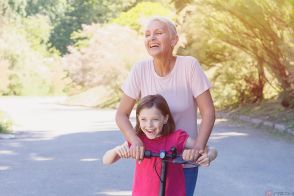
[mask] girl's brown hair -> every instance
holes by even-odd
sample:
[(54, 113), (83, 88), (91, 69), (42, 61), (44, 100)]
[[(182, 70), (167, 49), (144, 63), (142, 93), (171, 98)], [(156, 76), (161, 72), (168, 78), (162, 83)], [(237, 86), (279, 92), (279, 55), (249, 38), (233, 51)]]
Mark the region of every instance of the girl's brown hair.
[(150, 95), (146, 96), (140, 100), (137, 106), (136, 111), (136, 123), (135, 130), (137, 135), (142, 134), (143, 132), (140, 127), (139, 119), (139, 115), (142, 109), (156, 107), (162, 114), (162, 115), (166, 117), (168, 114), (168, 119), (167, 123), (163, 125), (162, 131), (161, 135), (166, 136), (164, 135), (168, 135), (175, 130), (175, 123), (169, 108), (168, 104), (163, 96), (157, 94), (155, 95)]

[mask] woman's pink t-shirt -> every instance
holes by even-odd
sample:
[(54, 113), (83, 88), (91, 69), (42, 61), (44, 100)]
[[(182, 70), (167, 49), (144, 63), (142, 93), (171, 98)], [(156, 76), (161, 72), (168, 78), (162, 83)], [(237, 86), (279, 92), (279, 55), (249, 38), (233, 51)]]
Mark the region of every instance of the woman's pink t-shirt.
[(158, 94), (162, 95), (167, 101), (176, 124), (176, 129), (184, 129), (194, 140), (197, 136), (197, 105), (194, 101), (195, 98), (211, 87), (211, 85), (201, 68), (198, 62), (194, 57), (188, 56), (176, 56), (176, 62), (174, 67), (168, 75), (163, 77), (158, 76), (154, 68), (153, 60), (149, 59), (135, 64), (132, 69), (127, 80), (122, 88), (123, 92), (128, 96), (138, 101), (142, 97), (149, 95)]

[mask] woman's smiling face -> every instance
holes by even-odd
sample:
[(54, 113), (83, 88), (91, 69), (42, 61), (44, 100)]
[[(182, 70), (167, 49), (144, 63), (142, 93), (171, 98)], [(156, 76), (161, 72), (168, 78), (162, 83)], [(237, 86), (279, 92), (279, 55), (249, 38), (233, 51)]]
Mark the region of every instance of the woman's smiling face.
[(150, 108), (146, 108), (142, 109), (139, 115), (139, 121), (140, 127), (143, 132), (146, 136), (146, 137), (150, 139), (154, 139), (160, 136), (161, 136), (162, 129), (164, 124), (166, 124), (168, 119), (168, 116), (164, 117), (166, 116), (162, 115), (161, 111), (156, 108), (154, 106)]
[(172, 48), (172, 37), (170, 32), (166, 24), (162, 22), (156, 20), (150, 22), (145, 30), (145, 46), (149, 54), (153, 57), (169, 52)]

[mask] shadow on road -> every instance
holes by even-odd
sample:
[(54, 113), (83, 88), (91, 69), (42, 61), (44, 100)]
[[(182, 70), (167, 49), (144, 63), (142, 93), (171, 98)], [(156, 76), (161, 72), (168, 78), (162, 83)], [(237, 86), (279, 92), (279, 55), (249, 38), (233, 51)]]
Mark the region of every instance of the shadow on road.
[[(108, 149), (123, 142), (123, 138), (120, 132), (108, 129), (107, 131), (80, 131), (76, 133), (66, 133), (49, 138), (46, 132), (33, 132), (29, 135), (9, 140), (0, 140), (0, 185), (1, 195), (9, 196), (28, 195), (60, 196), (69, 195), (73, 196), (108, 195), (131, 195), (134, 160), (122, 160), (110, 166), (102, 165), (101, 158), (104, 152)], [(197, 195), (264, 195), (266, 191), (276, 192), (281, 191), (293, 193), (294, 170), (293, 163), (294, 157), (293, 142), (286, 142), (262, 131), (223, 120), (219, 120), (216, 125), (208, 144), (215, 147), (219, 150), (219, 155), (209, 168), (200, 168), (196, 191)]]

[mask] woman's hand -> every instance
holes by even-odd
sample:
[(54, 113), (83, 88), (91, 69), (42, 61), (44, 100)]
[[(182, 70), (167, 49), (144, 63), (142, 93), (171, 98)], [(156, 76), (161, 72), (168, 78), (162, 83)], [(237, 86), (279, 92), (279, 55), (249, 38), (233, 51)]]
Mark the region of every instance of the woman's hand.
[(183, 160), (187, 161), (191, 161), (195, 163), (196, 163), (197, 160), (201, 152), (202, 154), (203, 152), (203, 150), (199, 150), (195, 148), (191, 149), (185, 149), (182, 154)]
[(131, 141), (130, 152), (130, 156), (138, 161), (139, 161), (143, 160), (144, 156), (144, 146), (142, 142), (138, 136), (137, 135), (134, 139), (133, 137), (133, 141)]
[(210, 164), (215, 158), (216, 160), (217, 154), (217, 150), (215, 148), (206, 146), (204, 151), (201, 155), (196, 162), (198, 164), (201, 166), (207, 167), (211, 165)]
[(207, 152), (205, 152), (202, 154), (201, 155), (196, 162), (198, 164), (201, 166), (208, 167), (210, 164), (210, 158)]

